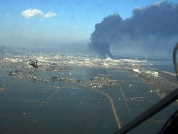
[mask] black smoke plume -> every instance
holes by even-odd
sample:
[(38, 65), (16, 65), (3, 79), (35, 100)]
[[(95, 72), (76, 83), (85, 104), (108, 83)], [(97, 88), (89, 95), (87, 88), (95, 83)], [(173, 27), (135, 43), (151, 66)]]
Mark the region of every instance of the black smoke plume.
[(114, 51), (120, 52), (125, 51), (125, 53), (136, 53), (141, 52), (147, 54), (153, 55), (160, 52), (160, 48), (166, 54), (171, 52), (172, 54), (173, 47), (178, 40), (178, 4), (168, 2), (164, 1), (165, 2), (160, 2), (152, 5), (141, 8), (136, 8), (134, 9), (131, 17), (123, 20), (118, 13), (104, 18), (102, 22), (95, 25), (95, 29), (90, 38), (91, 42), (89, 45), (90, 48), (102, 56), (108, 56), (112, 57), (110, 49), (112, 47)]

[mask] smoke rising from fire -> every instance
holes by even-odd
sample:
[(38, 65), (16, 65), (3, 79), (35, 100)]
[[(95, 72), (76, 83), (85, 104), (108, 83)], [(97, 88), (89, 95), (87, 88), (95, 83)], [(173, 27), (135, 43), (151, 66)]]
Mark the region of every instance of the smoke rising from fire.
[(139, 54), (137, 53), (148, 55), (154, 55), (159, 53), (166, 54), (172, 53), (173, 47), (178, 41), (178, 4), (168, 2), (164, 1), (164, 2), (155, 3), (155, 4), (141, 8), (136, 8), (134, 9), (131, 17), (126, 19), (122, 19), (119, 14), (115, 13), (114, 15), (110, 15), (103, 19), (103, 21), (95, 25), (95, 30), (91, 35), (89, 47), (97, 53), (102, 56), (108, 56), (112, 57), (110, 49), (114, 52), (129, 54)]

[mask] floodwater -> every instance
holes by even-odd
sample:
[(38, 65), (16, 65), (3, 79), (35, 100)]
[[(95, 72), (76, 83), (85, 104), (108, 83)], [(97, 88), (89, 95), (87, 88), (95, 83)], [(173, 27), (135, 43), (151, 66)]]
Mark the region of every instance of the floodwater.
[[(84, 68), (70, 68), (70, 69), (58, 72), (45, 72), (36, 70), (34, 74), (35, 78), (42, 78), (42, 80), (31, 79), (28, 77), (22, 77), (9, 76), (9, 73), (13, 68), (0, 68), (0, 123), (0, 134), (17, 134), (21, 133), (26, 134), (77, 134), (111, 134), (113, 133), (143, 112), (151, 106), (160, 100), (160, 96), (155, 92), (150, 84), (135, 76), (130, 70), (114, 69)], [(177, 104), (173, 104), (160, 113), (144, 122), (144, 123), (130, 132), (132, 134), (143, 133), (147, 134), (157, 133), (169, 117), (177, 108)], [(98, 76), (106, 76), (115, 81), (115, 86), (106, 85), (96, 89), (89, 86), (87, 86), (89, 81)], [(78, 83), (76, 82), (66, 81), (50, 80), (52, 76), (69, 77), (76, 80), (81, 80), (83, 81)]]

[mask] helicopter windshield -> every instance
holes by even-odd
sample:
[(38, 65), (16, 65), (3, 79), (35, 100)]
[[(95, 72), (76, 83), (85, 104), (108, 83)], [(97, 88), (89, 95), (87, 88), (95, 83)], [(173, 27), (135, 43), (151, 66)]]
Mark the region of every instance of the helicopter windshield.
[[(0, 25), (0, 121), (0, 133), (10, 133), (17, 134), (21, 133), (66, 134), (87, 134), (114, 133), (173, 91), (178, 87), (172, 56), (173, 50), (175, 45), (178, 41), (178, 3), (176, 0), (170, 1), (163, 1), (155, 0), (147, 1), (129, 0), (121, 1), (115, 0), (111, 1), (97, 0), (68, 0), (64, 1), (58, 0), (33, 0), (29, 1), (13, 0), (0, 0), (0, 14), (1, 18)], [(141, 133), (149, 134), (158, 133), (167, 120), (177, 108), (177, 100), (175, 102), (128, 133), (134, 134)]]

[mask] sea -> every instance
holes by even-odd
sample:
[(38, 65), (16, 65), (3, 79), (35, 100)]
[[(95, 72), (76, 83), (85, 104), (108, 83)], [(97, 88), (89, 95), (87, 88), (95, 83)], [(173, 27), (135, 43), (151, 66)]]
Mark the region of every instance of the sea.
[[(0, 133), (3, 134), (112, 134), (124, 126), (138, 116), (157, 102), (162, 99), (151, 84), (136, 75), (130, 69), (80, 67), (71, 67), (57, 71), (47, 71), (35, 69), (30, 72), (21, 70), (17, 67), (16, 68), (9, 66), (11, 67), (0, 67)], [(137, 127), (130, 131), (129, 134), (139, 134), (137, 133), (151, 134), (158, 133), (167, 120), (174, 112), (178, 107), (177, 103), (175, 102)], [(146, 59), (152, 63), (145, 67), (163, 74), (164, 72), (164, 80), (169, 77), (168, 82), (177, 83), (176, 78), (173, 73), (175, 73), (172, 60), (166, 59)], [(13, 70), (17, 70), (13, 74)]]

